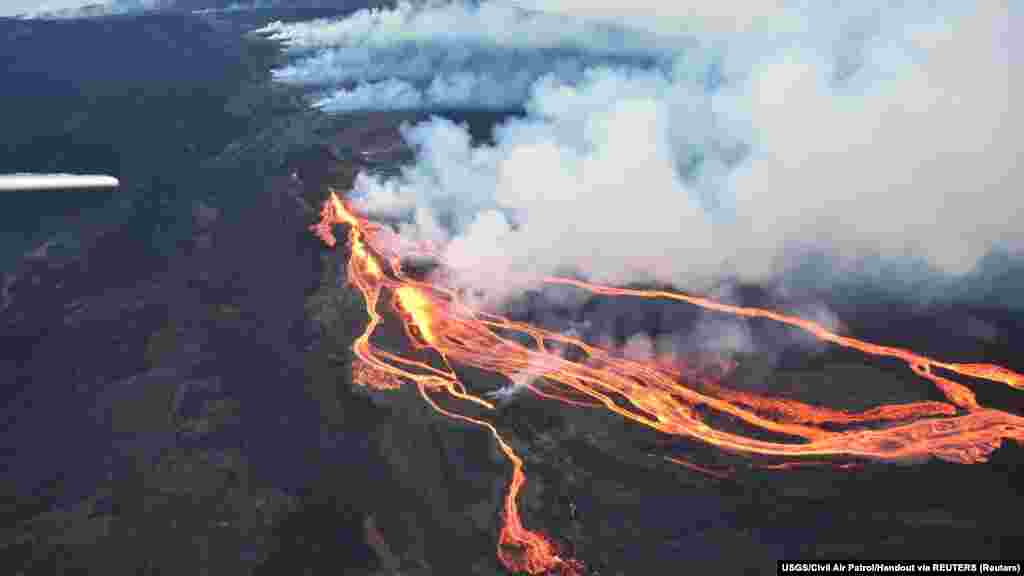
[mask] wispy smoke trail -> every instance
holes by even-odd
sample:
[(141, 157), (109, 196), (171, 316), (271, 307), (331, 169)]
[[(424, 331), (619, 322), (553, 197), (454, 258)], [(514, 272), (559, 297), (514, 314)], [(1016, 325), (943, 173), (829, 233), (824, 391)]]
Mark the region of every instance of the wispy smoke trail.
[(0, 17), (9, 16), (15, 16), (27, 19), (68, 19), (88, 17), (96, 17), (131, 13), (172, 7), (175, 0), (52, 0), (40, 2), (36, 0), (7, 0), (0, 9)]
[(724, 276), (755, 280), (778, 279), (816, 255), (829, 265), (816, 269), (824, 276), (917, 269), (930, 274), (963, 275), (994, 249), (1015, 253), (1024, 248), (1024, 194), (1020, 194), (1021, 118), (1009, 95), (1019, 89), (1021, 12), (1008, 3), (852, 2), (840, 5), (809, 2), (687, 2), (670, 11), (644, 0), (618, 4), (547, 0), (524, 0), (519, 7), (506, 4), (428, 3), (360, 13), (343, 20), (271, 25), (266, 31), (290, 44), (296, 61), (276, 72), (279, 80), (321, 86), (326, 93), (316, 104), (327, 110), (523, 106), (527, 115), (497, 127), (494, 145), (473, 146), (466, 128), (439, 118), (405, 130), (405, 136), (418, 150), (417, 161), (392, 180), (361, 175), (354, 190), (366, 211), (406, 217), (405, 233), (441, 241), (466, 281), (500, 292), (529, 284), (545, 273), (577, 270), (601, 281), (661, 280), (696, 289)]
[(93, 18), (170, 9), (192, 9), (192, 13), (201, 14), (232, 13), (259, 8), (268, 8), (280, 6), (302, 6), (320, 7), (321, 2), (328, 7), (333, 4), (344, 5), (346, 0), (244, 0), (233, 2), (222, 0), (132, 0), (3, 0), (0, 4), (0, 17), (16, 17), (29, 20), (39, 20)]
[(330, 112), (364, 109), (471, 108), (517, 108), (528, 98), (531, 85), (543, 76), (550, 75), (568, 83), (580, 79), (585, 68), (599, 64), (617, 64), (646, 68), (670, 61), (665, 56), (685, 47), (685, 42), (647, 32), (630, 31), (604, 24), (578, 21), (567, 17), (527, 12), (507, 4), (488, 3), (477, 6), (432, 3), (425, 7), (402, 3), (392, 10), (366, 10), (342, 20), (270, 25), (261, 30), (274, 38), (284, 40), (292, 53), (303, 56), (296, 62), (275, 72), (275, 78), (281, 82), (333, 86), (315, 105)]

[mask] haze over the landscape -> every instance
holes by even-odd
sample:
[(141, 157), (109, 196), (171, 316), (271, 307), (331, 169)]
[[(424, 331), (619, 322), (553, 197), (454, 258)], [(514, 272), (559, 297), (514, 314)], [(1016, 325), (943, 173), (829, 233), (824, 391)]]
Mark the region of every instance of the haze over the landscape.
[(0, 517), (0, 574), (341, 574), (361, 576), (764, 574), (787, 561), (1012, 559), (1002, 567), (1020, 572), (1018, 510), (1024, 458), (1024, 274), (1018, 99), (1020, 2), (820, 1), (360, 0), (0, 0), (0, 401)]
[(526, 118), (510, 120), (496, 131), (494, 146), (473, 146), (466, 129), (441, 118), (409, 128), (405, 137), (420, 150), (417, 162), (396, 178), (360, 177), (355, 190), (361, 210), (408, 219), (407, 236), (445, 243), (447, 256), (468, 281), (505, 291), (513, 277), (526, 284), (549, 272), (578, 269), (601, 281), (662, 280), (698, 288), (726, 276), (754, 280), (778, 279), (811, 254), (825, 254), (844, 272), (927, 269), (942, 275), (964, 275), (992, 250), (1014, 253), (1024, 247), (1024, 230), (1014, 216), (1024, 211), (1024, 196), (1020, 195), (1021, 114), (1009, 95), (1019, 87), (1020, 41), (1009, 34), (1023, 22), (1020, 8), (997, 2), (975, 4), (859, 2), (836, 5), (810, 2), (691, 2), (655, 10), (650, 4), (534, 1), (519, 4), (546, 11), (538, 14), (504, 2), (399, 4), (395, 9), (363, 11), (345, 19), (268, 26), (267, 31), (291, 46), (295, 61), (275, 72), (277, 80), (321, 87), (315, 106), (328, 111), (469, 107), (526, 109)]
[(71, 13), (76, 10), (88, 7), (103, 7), (104, 11), (112, 13), (142, 10), (156, 7), (161, 4), (161, 0), (44, 0), (8, 0), (0, 4), (0, 17), (27, 16), (59, 12)]
[(6, 0), (0, 4), (0, 17), (45, 18), (72, 18), (130, 14), (169, 9), (182, 9), (202, 11), (233, 10), (292, 5), (317, 7), (338, 4), (330, 0), (309, 0), (305, 2), (293, 0), (101, 0)]

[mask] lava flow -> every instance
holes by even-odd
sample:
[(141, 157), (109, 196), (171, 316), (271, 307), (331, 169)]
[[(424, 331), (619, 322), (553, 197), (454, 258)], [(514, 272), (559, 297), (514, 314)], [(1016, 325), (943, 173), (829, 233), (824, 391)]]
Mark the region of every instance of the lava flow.
[[(861, 412), (849, 412), (727, 389), (713, 381), (657, 360), (641, 361), (625, 358), (576, 338), (471, 308), (456, 291), (442, 285), (414, 280), (402, 272), (401, 257), (427, 248), (400, 246), (400, 239), (387, 229), (353, 213), (333, 192), (312, 229), (329, 247), (336, 244), (332, 226), (347, 223), (351, 255), (347, 267), (347, 280), (361, 291), (370, 322), (354, 343), (356, 382), (387, 390), (406, 382), (414, 384), (425, 401), (438, 413), (488, 429), (514, 467), (505, 502), (497, 556), (513, 573), (579, 575), (581, 563), (561, 556), (551, 540), (522, 526), (515, 501), (526, 480), (522, 460), (489, 422), (442, 408), (430, 394), (440, 392), (491, 410), (494, 404), (468, 391), (451, 368), (452, 363), (491, 371), (513, 379), (525, 373), (531, 376), (525, 386), (541, 397), (569, 403), (603, 407), (630, 420), (672, 436), (692, 438), (733, 453), (774, 457), (783, 461), (771, 467), (782, 468), (807, 464), (807, 457), (905, 461), (934, 457), (958, 463), (983, 462), (1006, 438), (1024, 443), (1024, 417), (980, 405), (969, 388), (935, 372), (935, 368), (1024, 390), (1024, 376), (997, 365), (942, 362), (901, 348), (878, 345), (831, 332), (817, 323), (765, 309), (735, 306), (669, 291), (613, 288), (567, 278), (547, 277), (546, 283), (567, 285), (596, 294), (679, 301), (730, 315), (764, 318), (804, 330), (824, 342), (873, 355), (898, 359), (920, 376), (933, 382), (949, 402), (921, 402), (881, 406)], [(369, 340), (382, 319), (378, 304), (388, 294), (414, 348), (433, 350), (439, 357), (441, 366), (376, 348)], [(729, 415), (749, 427), (794, 438), (792, 442), (762, 440), (712, 427), (702, 414), (708, 410)], [(578, 350), (581, 360), (567, 360), (557, 348)], [(529, 347), (508, 333), (523, 336), (535, 345)], [(686, 460), (666, 458), (687, 466)], [(842, 429), (852, 424), (873, 425)]]

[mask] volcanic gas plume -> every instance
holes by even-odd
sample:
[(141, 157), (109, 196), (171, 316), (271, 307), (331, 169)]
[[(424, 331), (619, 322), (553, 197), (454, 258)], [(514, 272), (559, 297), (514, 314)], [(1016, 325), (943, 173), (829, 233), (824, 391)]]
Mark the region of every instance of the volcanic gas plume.
[[(984, 262), (1017, 262), (1024, 246), (1022, 230), (1020, 107), (1011, 105), (1020, 78), (1020, 7), (1012, 3), (856, 2), (739, 2), (699, 0), (682, 4), (537, 0), (471, 2), (431, 0), (360, 12), (335, 20), (270, 24), (261, 31), (284, 43), (292, 60), (273, 74), (277, 81), (304, 85), (317, 94), (310, 104), (323, 112), (512, 110), (480, 143), (467, 126), (438, 116), (400, 131), (415, 160), (385, 173), (360, 172), (344, 201), (333, 193), (315, 230), (331, 246), (335, 224), (349, 227), (348, 281), (365, 297), (370, 323), (355, 343), (354, 381), (383, 390), (412, 384), (438, 413), (488, 429), (513, 464), (497, 554), (513, 571), (578, 573), (578, 563), (560, 556), (552, 540), (522, 526), (515, 500), (526, 479), (523, 463), (485, 417), (495, 404), (456, 375), (459, 365), (498, 373), (512, 382), (498, 397), (523, 389), (550, 401), (605, 410), (672, 438), (687, 438), (770, 467), (855, 464), (860, 460), (904, 461), (935, 457), (958, 463), (982, 462), (1004, 439), (1022, 440), (1024, 421), (1018, 416), (980, 403), (967, 383), (985, 380), (1020, 390), (1023, 376), (1000, 366), (947, 361), (846, 336), (830, 310), (788, 314), (665, 290), (624, 289), (620, 286), (678, 286), (698, 294), (731, 282), (825, 291), (866, 280), (920, 300), (978, 284), (1002, 306), (1024, 305), (1024, 290), (992, 288), (1003, 269), (983, 271)], [(670, 355), (631, 354), (567, 333), (493, 313), (512, 298), (536, 286), (553, 286), (587, 297), (657, 302), (666, 307), (696, 307), (722, 327), (750, 317), (787, 326), (823, 347), (838, 347), (896, 361), (935, 386), (944, 399), (845, 411), (724, 385), (733, 358), (693, 367)], [(371, 339), (388, 310), (402, 320), (410, 350), (383, 350)], [(745, 334), (715, 329), (694, 334), (743, 348)], [(402, 264), (420, 256), (439, 264), (425, 279)], [(718, 475), (719, 471), (667, 454), (665, 458)]]
[[(1024, 247), (1021, 157), (1020, 107), (1012, 104), (1022, 68), (1020, 3), (852, 2), (763, 1), (619, 2), (536, 0), (469, 2), (433, 0), (358, 12), (343, 19), (269, 25), (262, 31), (285, 43), (292, 60), (274, 73), (278, 81), (304, 85), (316, 93), (311, 105), (330, 114), (357, 111), (511, 109), (519, 113), (496, 127), (489, 143), (474, 142), (467, 127), (439, 117), (405, 128), (404, 139), (417, 152), (415, 162), (387, 175), (361, 174), (349, 196), (361, 214), (402, 220), (402, 235), (438, 242), (452, 271), (499, 299), (542, 283), (544, 276), (570, 271), (609, 285), (652, 280), (703, 292), (723, 278), (827, 288), (845, 281), (869, 281), (918, 299), (942, 297), (959, 280), (975, 278), (980, 264), (1000, 263), (993, 255), (1019, 255)], [(1017, 284), (988, 295), (1004, 304), (1024, 304)]]
[[(335, 246), (334, 226), (347, 225), (348, 249), (347, 280), (362, 293), (370, 320), (364, 333), (353, 342), (356, 358), (354, 382), (385, 391), (403, 385), (416, 386), (424, 401), (442, 415), (487, 429), (514, 467), (505, 498), (497, 555), (509, 570), (537, 574), (579, 575), (582, 563), (561, 555), (553, 540), (522, 525), (516, 499), (527, 479), (523, 461), (488, 420), (441, 407), (436, 398), (445, 394), (472, 410), (493, 410), (495, 406), (460, 380), (452, 366), (469, 366), (501, 374), (511, 380), (528, 371), (536, 377), (521, 384), (539, 396), (555, 402), (607, 409), (633, 422), (671, 436), (694, 439), (726, 451), (755, 458), (772, 458), (771, 467), (800, 466), (813, 457), (827, 457), (846, 465), (852, 460), (906, 461), (932, 457), (963, 464), (983, 462), (1006, 438), (1024, 443), (1024, 417), (979, 404), (969, 387), (936, 372), (940, 370), (1024, 390), (1024, 375), (993, 364), (945, 362), (896, 347), (879, 345), (836, 333), (815, 322), (765, 309), (737, 306), (671, 291), (624, 289), (555, 276), (544, 278), (545, 283), (571, 286), (582, 291), (614, 297), (655, 299), (695, 306), (726, 315), (763, 318), (798, 328), (827, 344), (904, 362), (911, 371), (932, 382), (947, 400), (887, 405), (860, 412), (849, 412), (731, 390), (679, 366), (656, 359), (644, 361), (624, 357), (571, 336), (522, 323), (477, 308), (436, 273), (429, 282), (411, 278), (403, 268), (403, 258), (426, 255), (444, 261), (429, 245), (404, 243), (392, 231), (353, 212), (333, 191), (312, 231), (329, 246)], [(386, 311), (384, 304), (402, 321), (410, 344), (407, 354), (383, 350), (370, 342)], [(768, 441), (716, 428), (706, 416), (707, 410), (729, 415), (756, 429), (793, 436), (794, 442)], [(438, 360), (418, 360), (415, 351), (432, 350)], [(561, 353), (568, 346), (581, 352), (579, 359), (571, 360)], [(673, 456), (665, 459), (700, 470), (704, 467)], [(849, 423), (873, 423), (872, 429), (835, 427)], [(514, 336), (518, 334), (532, 341), (529, 346)]]

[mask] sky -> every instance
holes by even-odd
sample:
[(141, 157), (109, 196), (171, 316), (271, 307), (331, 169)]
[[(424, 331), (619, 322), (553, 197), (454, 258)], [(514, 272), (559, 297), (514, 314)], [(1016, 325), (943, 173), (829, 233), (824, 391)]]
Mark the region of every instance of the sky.
[(1019, 253), (1024, 246), (1021, 152), (1021, 111), (1012, 104), (1022, 70), (1021, 9), (1008, 2), (843, 2), (704, 0), (668, 5), (650, 0), (599, 3), (582, 0), (524, 0), (476, 4), (435, 2), (358, 13), (340, 20), (273, 25), (266, 30), (289, 45), (293, 61), (275, 72), (276, 79), (319, 89), (311, 104), (329, 113), (378, 109), (522, 106), (528, 114), (498, 127), (495, 146), (473, 146), (466, 128), (440, 118), (405, 129), (405, 138), (419, 151), (417, 161), (397, 177), (360, 176), (352, 193), (367, 213), (405, 217), (404, 235), (439, 242), (465, 282), (496, 292), (515, 290), (553, 272), (574, 271), (605, 282), (656, 280), (696, 289), (728, 277), (760, 282), (786, 276), (811, 257), (825, 256), (830, 274), (879, 274), (887, 281), (922, 270), (950, 277), (967, 274), (993, 249)]

